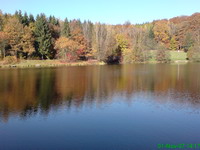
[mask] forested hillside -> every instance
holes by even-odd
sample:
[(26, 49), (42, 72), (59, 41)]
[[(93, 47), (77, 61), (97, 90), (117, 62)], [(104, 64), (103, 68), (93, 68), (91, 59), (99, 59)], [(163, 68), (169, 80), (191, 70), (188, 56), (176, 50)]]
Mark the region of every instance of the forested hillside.
[(67, 62), (94, 60), (103, 61), (107, 63), (123, 63), (146, 62), (152, 58), (151, 54), (152, 50), (156, 50), (156, 54), (155, 59), (160, 62), (166, 62), (170, 61), (169, 50), (176, 51), (183, 51), (187, 52), (189, 60), (198, 61), (200, 60), (200, 13), (196, 13), (191, 16), (185, 16), (177, 17), (167, 20), (157, 20), (150, 23), (138, 24), (134, 25), (128, 22), (124, 23), (125, 24), (114, 25), (98, 23), (93, 23), (90, 21), (85, 21), (81, 22), (79, 19), (69, 20), (66, 18), (65, 20), (61, 20), (53, 16), (45, 16), (45, 14), (40, 14), (35, 17), (31, 14), (23, 13), (20, 11), (16, 11), (15, 14), (9, 14), (0, 12), (0, 53), (1, 59), (5, 59), (9, 61), (24, 59), (36, 60), (43, 59), (41, 60), (50, 59), (59, 59)]

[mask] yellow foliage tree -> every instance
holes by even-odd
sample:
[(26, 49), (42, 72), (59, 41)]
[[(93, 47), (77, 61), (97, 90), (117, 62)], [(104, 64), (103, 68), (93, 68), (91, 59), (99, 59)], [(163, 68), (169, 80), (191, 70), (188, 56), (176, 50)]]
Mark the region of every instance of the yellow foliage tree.
[(134, 56), (135, 58), (134, 54), (134, 51), (130, 49), (126, 48), (125, 47), (122, 51), (122, 62), (125, 63), (133, 63), (134, 61)]
[(170, 44), (169, 49), (172, 50), (177, 50), (178, 48), (178, 43), (175, 38), (174, 36), (173, 36), (170, 41)]

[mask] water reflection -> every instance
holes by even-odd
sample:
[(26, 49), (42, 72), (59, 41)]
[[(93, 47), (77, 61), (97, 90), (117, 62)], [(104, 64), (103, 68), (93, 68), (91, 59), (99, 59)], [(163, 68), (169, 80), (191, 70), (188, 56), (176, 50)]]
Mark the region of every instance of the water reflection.
[(154, 65), (147, 65), (140, 64), (136, 65), (123, 65), (101, 66), (69, 67), (62, 68), (32, 69), (0, 69), (0, 118), (6, 122), (10, 116), (15, 115), (21, 116), (23, 118), (37, 113), (38, 112), (46, 114), (50, 111), (58, 109), (64, 106), (68, 109), (74, 107), (80, 109), (84, 106), (100, 105), (103, 103), (112, 103), (117, 97), (122, 100), (122, 99), (128, 103), (134, 100), (139, 100), (133, 97), (141, 97), (138, 99), (144, 99), (148, 100), (150, 99), (157, 103), (172, 103), (176, 105), (186, 105), (190, 107), (198, 108), (200, 103), (199, 93), (200, 89), (200, 75), (199, 64), (175, 65), (164, 64)]

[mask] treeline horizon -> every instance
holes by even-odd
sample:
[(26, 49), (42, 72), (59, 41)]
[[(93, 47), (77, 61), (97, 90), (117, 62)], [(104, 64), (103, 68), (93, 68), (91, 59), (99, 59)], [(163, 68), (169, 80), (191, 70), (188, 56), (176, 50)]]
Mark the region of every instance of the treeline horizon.
[(146, 62), (151, 59), (151, 50), (157, 50), (156, 53), (155, 60), (159, 62), (170, 62), (170, 55), (169, 50), (178, 50), (187, 52), (189, 60), (200, 61), (200, 13), (196, 13), (190, 16), (185, 16), (175, 17), (171, 19), (155, 20), (155, 21), (142, 24), (136, 24), (134, 25), (127, 21), (126, 23), (114, 25), (101, 23), (93, 23), (90, 21), (80, 21), (80, 19), (64, 20), (59, 19), (54, 16), (47, 17), (44, 13), (38, 14), (35, 18), (32, 14), (22, 13), (20, 9), (13, 14), (3, 13), (0, 10), (0, 56), (2, 60), (13, 61), (23, 59), (37, 60), (40, 59), (59, 59), (68, 62), (94, 60), (103, 61), (107, 63), (123, 63)]

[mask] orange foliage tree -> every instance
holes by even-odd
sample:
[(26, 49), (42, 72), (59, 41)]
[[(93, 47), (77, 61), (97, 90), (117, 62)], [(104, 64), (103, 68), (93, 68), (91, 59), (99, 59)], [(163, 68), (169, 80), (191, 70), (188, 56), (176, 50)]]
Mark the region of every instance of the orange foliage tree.
[(8, 42), (11, 47), (11, 50), (14, 51), (14, 52), (17, 57), (18, 52), (20, 51), (22, 46), (21, 43), (22, 38), (23, 34), (23, 26), (19, 21), (17, 18), (13, 17), (14, 18), (9, 18), (4, 28), (4, 32), (8, 35)]
[(2, 59), (5, 57), (5, 48), (8, 42), (8, 35), (4, 32), (1, 31), (0, 34), (0, 55)]
[(168, 21), (166, 20), (162, 20), (160, 21), (156, 21), (154, 25), (154, 29), (153, 29), (154, 31), (155, 39), (157, 42), (161, 42), (162, 43), (167, 47), (169, 47), (170, 38), (169, 34), (169, 30)]
[(70, 22), (70, 28), (73, 29), (69, 31), (71, 31), (71, 35), (70, 39), (76, 42), (77, 44), (78, 42), (79, 48), (77, 50), (77, 54), (79, 58), (77, 59), (85, 59), (85, 55), (88, 53), (87, 48), (87, 42), (85, 38), (83, 33), (83, 29), (80, 21), (78, 20), (74, 20)]
[(21, 43), (23, 51), (26, 55), (26, 57), (33, 52), (34, 52), (35, 49), (33, 45), (34, 44), (34, 40), (36, 39), (34, 39), (32, 30), (29, 28), (31, 27), (25, 26), (23, 32)]
[(60, 58), (65, 60), (66, 61), (73, 61), (78, 59), (78, 55), (79, 55), (78, 51), (80, 48), (80, 47), (79, 43), (76, 42), (68, 38), (64, 37), (60, 37), (60, 38), (56, 40), (55, 44), (55, 48), (57, 51), (57, 58)]

